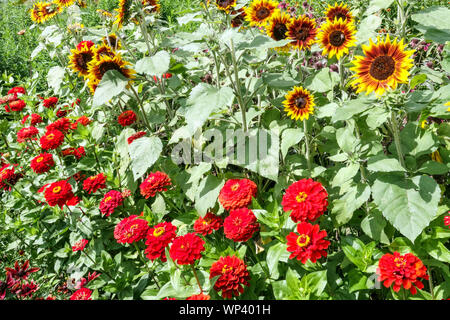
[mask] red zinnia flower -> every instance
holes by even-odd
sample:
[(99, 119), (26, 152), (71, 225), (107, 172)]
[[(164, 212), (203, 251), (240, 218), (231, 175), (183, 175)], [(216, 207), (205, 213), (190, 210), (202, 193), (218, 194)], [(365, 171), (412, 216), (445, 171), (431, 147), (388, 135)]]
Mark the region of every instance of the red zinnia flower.
[(14, 87), (8, 91), (7, 94), (26, 94), (26, 92), (25, 88), (21, 87)]
[(54, 131), (47, 131), (45, 135), (43, 135), (40, 139), (40, 145), (43, 150), (48, 150), (55, 149), (62, 145), (64, 141), (64, 135), (61, 131), (57, 130), (52, 130)]
[(444, 219), (444, 224), (450, 228), (450, 216), (445, 216)]
[(83, 251), (87, 244), (88, 244), (89, 240), (85, 239), (82, 239), (78, 241), (72, 246), (72, 251), (74, 252), (79, 251)]
[(5, 108), (6, 112), (17, 111), (21, 111), (26, 107), (26, 103), (22, 100), (18, 99), (18, 100), (11, 101), (8, 105), (5, 105)]
[(205, 250), (204, 243), (206, 242), (194, 233), (189, 233), (183, 236), (180, 236), (174, 239), (169, 251), (171, 259), (181, 265), (193, 264), (197, 260), (201, 258), (201, 253)]
[(225, 184), (221, 190), (218, 198), (225, 210), (231, 210), (246, 207), (251, 203), (252, 199), (257, 193), (257, 188), (256, 184), (252, 181), (247, 179), (229, 179)]
[(122, 205), (123, 201), (123, 198), (120, 191), (112, 190), (105, 194), (103, 199), (101, 200), (99, 208), (100, 208), (101, 213), (107, 217), (111, 215), (118, 206)]
[(244, 261), (235, 256), (228, 256), (226, 257), (222, 257), (217, 261), (213, 263), (210, 269), (210, 279), (219, 276), (214, 285), (214, 289), (218, 292), (222, 291), (222, 297), (226, 299), (230, 299), (234, 296), (238, 296), (244, 292), (244, 286), (249, 286), (250, 276)]
[(302, 222), (297, 225), (297, 230), (298, 234), (292, 232), (286, 237), (287, 241), (287, 251), (291, 253), (288, 259), (292, 259), (296, 258), (304, 264), (309, 260), (314, 263), (323, 256), (327, 256), (326, 250), (330, 244), (328, 240), (323, 240), (327, 235), (326, 230), (319, 230), (319, 225), (313, 225), (307, 222)]
[(98, 190), (106, 188), (106, 175), (102, 173), (98, 174), (90, 177), (83, 181), (83, 190), (87, 191), (89, 193), (87, 194), (94, 193)]
[(153, 260), (160, 258), (162, 262), (166, 262), (165, 248), (172, 242), (176, 235), (177, 228), (173, 224), (169, 222), (161, 222), (148, 230), (145, 244), (147, 245), (145, 252), (148, 259)]
[(90, 289), (86, 288), (81, 288), (73, 293), (73, 294), (70, 298), (70, 300), (91, 300), (91, 296), (92, 292)]
[(295, 222), (302, 222), (307, 220), (314, 221), (326, 211), (328, 204), (327, 199), (328, 195), (321, 183), (313, 181), (312, 179), (303, 179), (290, 185), (287, 189), (281, 203), (285, 212), (292, 210), (290, 217)]
[(76, 47), (79, 52), (84, 46), (88, 46), (86, 47), (89, 48), (95, 45), (94, 44), (92, 41), (88, 40), (89, 41), (82, 41), (78, 43)]
[[(33, 113), (32, 115), (31, 113), (31, 125), (33, 126), (37, 124), (42, 122), (43, 121), (41, 116), (39, 114)], [(30, 115), (26, 115), (22, 118), (21, 123), (22, 125), (26, 123), (26, 122), (30, 116)]]
[(241, 209), (232, 210), (229, 216), (225, 218), (223, 225), (224, 229), (225, 236), (230, 239), (236, 242), (244, 242), (248, 241), (259, 228), (259, 224), (253, 212), (246, 208), (239, 208)]
[(188, 300), (210, 300), (210, 296), (206, 294), (202, 293), (198, 294), (196, 294), (191, 296), (185, 299)]
[(222, 226), (223, 222), (222, 218), (210, 212), (209, 212), (203, 217), (199, 217), (194, 223), (194, 231), (199, 234), (205, 236), (212, 233), (214, 231), (212, 230), (217, 230)]
[(53, 159), (53, 155), (48, 153), (42, 153), (31, 160), (31, 162), (30, 166), (33, 171), (38, 174), (48, 172), (52, 166), (53, 167), (55, 163)]
[(82, 157), (86, 155), (86, 154), (85, 150), (83, 146), (78, 147), (80, 148), (72, 148), (72, 147), (62, 150), (62, 155), (65, 156), (63, 157), (72, 155), (78, 160), (82, 158)]
[(41, 269), (37, 267), (29, 268), (30, 264), (29, 265), (29, 260), (27, 260), (21, 265), (20, 266), (18, 261), (15, 262), (14, 267), (15, 268), (10, 268), (6, 267), (5, 269), (7, 273), (9, 273), (12, 278), (16, 280), (26, 280), (30, 274), (36, 272), (40, 270)]
[(10, 191), (12, 186), (23, 176), (19, 173), (15, 173), (15, 166), (17, 166), (18, 165), (14, 165), (4, 164), (0, 169), (0, 189), (2, 189), (6, 191)]
[(71, 125), (71, 121), (67, 118), (61, 118), (50, 124), (46, 126), (46, 131), (49, 132), (49, 131), (58, 130), (62, 132), (67, 132), (69, 129)]
[(28, 139), (34, 138), (39, 132), (37, 128), (33, 126), (29, 126), (31, 127), (26, 127), (19, 130), (17, 134), (17, 142), (21, 143), (24, 142)]
[(118, 243), (131, 243), (136, 242), (145, 238), (149, 229), (148, 222), (145, 220), (141, 219), (136, 215), (132, 215), (132, 216), (125, 218), (116, 225), (114, 232), (114, 237)]
[(394, 254), (384, 254), (379, 261), (377, 272), (379, 276), (379, 281), (384, 281), (384, 287), (389, 288), (394, 282), (393, 291), (398, 292), (402, 286), (407, 290), (409, 290), (413, 295), (417, 293), (416, 287), (421, 289), (425, 286), (417, 278), (422, 278), (428, 281), (427, 269), (419, 258), (410, 253), (403, 255), (395, 251)]
[(141, 183), (140, 188), (141, 195), (145, 197), (146, 199), (150, 197), (154, 197), (157, 192), (167, 191), (167, 186), (171, 186), (171, 180), (168, 175), (162, 172), (158, 171), (154, 173), (150, 173), (148, 177)]
[(134, 134), (127, 139), (128, 144), (130, 144), (135, 140), (140, 138), (146, 135), (146, 132), (145, 131), (141, 131), (139, 132), (138, 132)]
[(84, 116), (79, 117), (73, 124), (72, 122), (70, 129), (75, 130), (77, 129), (79, 123), (84, 126), (86, 126), (92, 122), (92, 120), (87, 117), (83, 115)]
[(135, 122), (137, 118), (135, 113), (131, 110), (126, 110), (128, 111), (125, 111), (118, 116), (118, 123), (124, 127), (132, 124)]
[(44, 193), (45, 198), (48, 204), (52, 207), (58, 205), (62, 209), (64, 205), (68, 205), (75, 198), (72, 189), (71, 185), (65, 180), (61, 180), (53, 183), (46, 187)]
[(43, 100), (43, 103), (44, 107), (48, 108), (52, 108), (57, 104), (58, 100), (58, 98), (56, 97), (50, 97), (48, 98)]

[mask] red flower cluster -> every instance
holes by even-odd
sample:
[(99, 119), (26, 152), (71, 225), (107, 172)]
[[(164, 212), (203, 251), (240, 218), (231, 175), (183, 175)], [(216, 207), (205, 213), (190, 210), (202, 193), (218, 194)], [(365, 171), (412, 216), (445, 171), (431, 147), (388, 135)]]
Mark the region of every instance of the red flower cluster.
[[(35, 113), (31, 114), (31, 125), (33, 126), (42, 122), (43, 120), (41, 116), (38, 114)], [(26, 123), (26, 122), (30, 116), (30, 115), (26, 115), (22, 118), (21, 123), (22, 125)]]
[(38, 139), (34, 138), (39, 132), (37, 128), (33, 126), (29, 126), (31, 127), (26, 127), (19, 130), (17, 134), (17, 142), (20, 143), (25, 142), (29, 139), (33, 139), (36, 140)]
[[(162, 78), (167, 79), (171, 78), (172, 76), (172, 74), (170, 73), (166, 73), (162, 75)], [(153, 79), (156, 83), (161, 81), (160, 80), (158, 77), (154, 76), (153, 75)]]
[(10, 191), (12, 186), (23, 176), (19, 173), (15, 173), (15, 166), (17, 166), (18, 165), (14, 165), (4, 164), (0, 169), (0, 189), (2, 189), (6, 191)]
[(58, 205), (62, 209), (64, 205), (74, 205), (79, 202), (78, 198), (74, 196), (71, 185), (65, 180), (61, 180), (42, 187), (45, 188), (44, 195), (47, 202), (51, 207)]
[(166, 261), (165, 249), (173, 240), (176, 236), (177, 229), (172, 223), (168, 222), (161, 222), (148, 230), (145, 244), (147, 245), (145, 252), (147, 259), (154, 260), (160, 258), (162, 262)]
[(232, 210), (229, 216), (225, 218), (223, 225), (224, 229), (225, 236), (230, 239), (236, 242), (244, 242), (248, 241), (259, 228), (259, 224), (253, 212), (246, 208), (239, 208), (241, 209)]
[(45, 135), (43, 135), (40, 139), (40, 145), (43, 150), (52, 150), (57, 148), (63, 144), (64, 140), (64, 135), (61, 131), (57, 130), (52, 130), (54, 131), (47, 131)]
[(93, 121), (87, 117), (83, 115), (84, 116), (79, 117), (75, 122), (71, 124), (70, 129), (75, 130), (77, 129), (78, 125), (79, 124), (80, 124), (86, 127), (88, 125)]
[(26, 92), (25, 88), (21, 87), (14, 87), (10, 89), (7, 93), (8, 94), (26, 94)]
[(5, 105), (5, 111), (8, 112), (17, 111), (21, 111), (26, 107), (26, 103), (22, 100), (21, 99), (17, 99), (17, 100), (10, 101), (8, 105)]
[(231, 210), (246, 207), (251, 203), (252, 199), (257, 193), (257, 188), (256, 184), (252, 181), (247, 179), (229, 179), (224, 185), (221, 190), (218, 198), (225, 210)]
[[(30, 297), (38, 290), (38, 285), (32, 281), (30, 282), (26, 282), (21, 285), (19, 289), (14, 290), (17, 295), (23, 298)], [(17, 283), (17, 285), (20, 285), (20, 283)]]
[(405, 290), (409, 290), (413, 295), (417, 293), (416, 287), (421, 289), (425, 286), (417, 279), (422, 278), (428, 281), (427, 269), (419, 258), (410, 253), (403, 255), (395, 251), (394, 254), (384, 254), (379, 261), (377, 272), (379, 276), (379, 281), (383, 282), (384, 286), (388, 288), (394, 283), (393, 290), (397, 293), (403, 285)]
[(136, 121), (137, 118), (135, 113), (131, 110), (126, 110), (128, 111), (125, 111), (119, 115), (117, 120), (119, 124), (123, 126), (123, 127), (128, 126), (132, 124)]
[(92, 292), (90, 289), (86, 288), (81, 288), (74, 292), (72, 296), (71, 295), (70, 300), (91, 300), (91, 296)]
[(194, 231), (199, 234), (205, 236), (212, 233), (214, 230), (216, 231), (222, 226), (223, 222), (222, 218), (210, 212), (209, 212), (203, 217), (199, 217), (194, 223)]
[(72, 251), (74, 252), (79, 251), (83, 251), (87, 244), (88, 244), (89, 240), (85, 239), (82, 239), (78, 241), (72, 246)]
[(43, 103), (44, 107), (48, 108), (52, 108), (57, 104), (59, 99), (56, 97), (50, 97), (48, 98), (43, 100)]
[(13, 279), (18, 280), (26, 280), (30, 274), (36, 272), (40, 270), (40, 268), (36, 267), (30, 268), (29, 260), (27, 260), (21, 265), (20, 266), (18, 261), (16, 261), (13, 268), (6, 267), (5, 269), (6, 271)]
[(30, 166), (33, 171), (38, 174), (44, 173), (49, 171), (55, 164), (54, 160), (53, 159), (53, 155), (48, 153), (42, 153), (31, 160), (31, 162)]
[(210, 300), (211, 297), (209, 295), (202, 293), (198, 294), (196, 294), (191, 296), (185, 299), (188, 300)]
[(180, 236), (174, 239), (169, 251), (171, 259), (181, 265), (188, 265), (193, 264), (197, 260), (201, 258), (201, 253), (205, 250), (204, 243), (206, 242), (194, 233), (189, 233), (183, 236)]
[(103, 199), (101, 200), (99, 208), (102, 214), (106, 216), (107, 217), (111, 215), (118, 206), (122, 205), (123, 201), (123, 198), (120, 191), (112, 190), (105, 194)]
[(214, 289), (218, 292), (222, 291), (221, 296), (226, 299), (230, 299), (234, 296), (238, 296), (244, 292), (244, 286), (249, 286), (250, 276), (244, 261), (235, 256), (228, 256), (226, 257), (222, 257), (217, 261), (213, 263), (210, 269), (210, 279), (219, 276), (214, 285)]
[(444, 219), (444, 224), (450, 228), (450, 216), (445, 216)]
[(149, 229), (148, 222), (145, 220), (141, 219), (136, 215), (132, 215), (132, 216), (125, 218), (118, 223), (115, 228), (114, 233), (114, 237), (118, 243), (131, 243), (139, 241), (145, 238), (147, 234)]
[(136, 133), (131, 136), (127, 139), (128, 144), (130, 144), (135, 140), (140, 138), (146, 135), (146, 132), (144, 131), (140, 131)]
[(88, 48), (92, 47), (93, 45), (94, 47), (94, 43), (92, 41), (88, 40), (89, 41), (82, 41), (78, 43), (76, 47), (78, 51), (82, 49), (85, 45)]
[(50, 124), (46, 126), (46, 130), (47, 132), (55, 130), (58, 130), (64, 133), (65, 133), (70, 129), (71, 125), (71, 121), (67, 118), (61, 118)]
[(157, 192), (167, 191), (167, 186), (170, 186), (172, 184), (170, 179), (167, 174), (158, 171), (154, 173), (150, 173), (148, 177), (141, 183), (140, 188), (141, 195), (147, 199), (155, 196)]
[(287, 241), (287, 251), (291, 253), (288, 259), (292, 259), (296, 258), (304, 264), (309, 260), (314, 263), (323, 256), (324, 257), (328, 256), (326, 250), (330, 244), (330, 242), (324, 239), (327, 235), (326, 230), (319, 230), (319, 225), (313, 225), (307, 222), (302, 222), (297, 225), (297, 230), (298, 234), (292, 232), (286, 237)]
[(63, 157), (72, 155), (78, 160), (82, 158), (82, 157), (86, 155), (86, 154), (85, 150), (83, 146), (81, 146), (77, 148), (70, 147), (63, 150), (62, 151), (62, 155), (65, 156)]
[(85, 190), (88, 194), (95, 193), (97, 190), (106, 188), (106, 176), (103, 172), (98, 174), (90, 177), (83, 181), (83, 190)]
[(291, 219), (295, 222), (303, 222), (307, 220), (314, 221), (326, 211), (328, 204), (327, 199), (328, 195), (321, 183), (313, 181), (312, 179), (303, 179), (290, 185), (287, 189), (281, 203), (285, 212), (292, 211), (290, 215)]

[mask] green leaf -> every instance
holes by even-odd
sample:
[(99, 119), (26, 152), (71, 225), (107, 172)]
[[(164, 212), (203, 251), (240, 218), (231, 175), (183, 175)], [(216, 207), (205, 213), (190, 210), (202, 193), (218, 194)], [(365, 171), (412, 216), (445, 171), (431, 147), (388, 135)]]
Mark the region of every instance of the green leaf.
[(387, 156), (383, 155), (378, 155), (368, 159), (368, 164), (367, 168), (369, 171), (378, 172), (404, 172), (407, 171), (403, 168), (398, 160), (393, 158), (388, 158)]
[(310, 91), (322, 93), (323, 92), (327, 92), (333, 89), (334, 84), (337, 84), (339, 80), (338, 74), (334, 72), (330, 72), (327, 68), (323, 68), (320, 72), (311, 77), (306, 80), (305, 85)]
[(353, 163), (346, 167), (341, 168), (334, 177), (331, 183), (333, 187), (334, 186), (340, 186), (354, 177), (358, 172), (360, 167), (358, 163)]
[(195, 197), (195, 207), (198, 212), (202, 217), (206, 215), (207, 211), (215, 206), (218, 197), (221, 189), (225, 182), (222, 180), (210, 174), (209, 176), (201, 181), (197, 190), (197, 193)]
[(138, 139), (129, 145), (129, 152), (131, 160), (131, 167), (135, 181), (141, 177), (146, 173), (147, 169), (153, 165), (158, 159), (162, 151), (163, 145), (161, 141), (158, 137), (143, 137)]
[(287, 245), (283, 243), (279, 242), (270, 247), (267, 252), (266, 259), (268, 268), (272, 279), (278, 279), (280, 275), (278, 269), (278, 264), (280, 261), (280, 257), (284, 254), (288, 252), (287, 249)]
[(361, 223), (361, 228), (365, 234), (366, 234), (374, 240), (379, 241), (385, 244), (390, 244), (389, 239), (384, 230), (387, 225), (387, 223), (380, 212), (376, 210), (372, 210), (369, 215), (366, 216)]
[(410, 84), (410, 88), (413, 89), (418, 85), (423, 84), (427, 79), (427, 75), (425, 74), (418, 74), (411, 79)]
[(333, 203), (332, 213), (335, 219), (339, 226), (345, 224), (350, 221), (353, 215), (354, 211), (361, 207), (364, 203), (364, 202), (368, 200), (370, 196), (370, 188), (368, 185), (358, 184), (359, 185), (350, 187), (346, 194), (338, 199), (334, 200)]
[[(438, 144), (437, 138), (432, 132), (428, 131), (423, 132), (421, 128), (415, 124), (410, 122), (404, 128), (400, 133), (401, 142), (402, 150), (405, 154), (409, 154), (418, 157), (425, 154), (431, 154), (435, 149)], [(389, 147), (389, 149), (392, 153), (396, 154), (396, 148), (393, 142)]]
[(437, 260), (447, 263), (450, 263), (450, 252), (441, 241), (429, 239), (425, 241), (424, 246), (427, 251), (428, 254)]
[(367, 110), (373, 107), (373, 100), (370, 100), (364, 97), (346, 102), (343, 106), (336, 108), (336, 111), (332, 117), (332, 122), (334, 123), (338, 121), (346, 120), (350, 119), (354, 116)]
[(95, 91), (93, 99), (93, 106), (96, 107), (100, 106), (106, 103), (123, 92), (125, 88), (128, 83), (128, 79), (124, 76), (117, 70), (108, 70), (103, 76), (98, 86)]
[(415, 21), (414, 27), (423, 33), (424, 33), (425, 39), (441, 43), (445, 43), (449, 38), (448, 36), (450, 32), (450, 22), (448, 18), (450, 14), (450, 9), (443, 7), (439, 7), (435, 6), (422, 10), (418, 13), (411, 15), (411, 19)]
[(285, 158), (289, 148), (297, 144), (301, 141), (304, 136), (303, 129), (299, 128), (295, 128), (297, 129), (288, 129), (284, 130), (282, 134), (281, 151), (283, 159)]
[(425, 162), (418, 171), (432, 175), (442, 175), (446, 174), (449, 170), (448, 166), (444, 164), (434, 161), (430, 160), (430, 161)]
[(437, 213), (438, 205), (440, 198), (440, 189), (436, 182), (431, 178), (427, 176), (417, 176), (412, 179), (407, 179), (401, 176), (392, 176), (380, 178), (376, 180), (372, 188), (372, 194), (375, 203), (383, 214), (383, 215), (396, 229), (413, 242), (429, 224), (433, 219)]
[(52, 88), (55, 93), (59, 92), (60, 88), (65, 76), (65, 69), (59, 66), (55, 66), (51, 68), (50, 69), (47, 75), (47, 80), (48, 86)]
[(357, 44), (362, 44), (368, 41), (372, 38), (376, 38), (377, 34), (376, 35), (376, 30), (381, 26), (382, 20), (379, 16), (374, 15), (370, 15), (362, 20), (360, 24), (358, 29), (359, 29), (356, 34), (357, 42)]
[(394, 1), (395, 0), (372, 0), (371, 2), (370, 0), (370, 5), (368, 9), (364, 12), (364, 15), (369, 15), (376, 12), (389, 7)]
[(293, 87), (298, 84), (298, 81), (287, 75), (279, 73), (263, 73), (262, 76), (263, 82), (268, 86), (272, 88), (279, 89), (289, 89)]
[(150, 57), (145, 57), (141, 59), (136, 62), (135, 69), (137, 73), (146, 74), (150, 76), (154, 76), (159, 77), (168, 71), (170, 66), (170, 54), (165, 51), (158, 51), (154, 56)]

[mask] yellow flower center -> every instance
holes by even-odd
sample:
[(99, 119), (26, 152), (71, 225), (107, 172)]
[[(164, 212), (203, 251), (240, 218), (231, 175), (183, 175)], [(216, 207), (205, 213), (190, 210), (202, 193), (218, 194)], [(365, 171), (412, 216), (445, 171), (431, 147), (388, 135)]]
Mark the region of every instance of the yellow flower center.
[(51, 140), (54, 139), (55, 135), (54, 137), (54, 134), (51, 134), (47, 135), (47, 140)]
[(296, 242), (299, 247), (303, 247), (308, 245), (310, 241), (310, 237), (307, 235), (303, 234), (298, 237)]
[(109, 197), (105, 198), (104, 202), (108, 202), (113, 198), (111, 196), (107, 196)]
[(401, 268), (399, 267), (404, 267), (406, 264), (406, 259), (405, 259), (401, 257), (399, 258), (395, 258), (394, 260), (395, 266)]
[(229, 272), (233, 270), (233, 267), (232, 266), (228, 266), (225, 264), (222, 269), (222, 274)]
[(59, 186), (56, 187), (52, 189), (54, 190), (52, 190), (54, 194), (55, 193), (59, 193), (61, 191), (61, 187)]
[(43, 157), (40, 157), (36, 159), (36, 162), (39, 163), (43, 161)]
[(235, 183), (237, 184), (234, 184), (231, 188), (232, 191), (237, 191), (235, 190), (239, 189), (240, 186), (239, 183)]
[(303, 192), (300, 192), (296, 197), (296, 201), (299, 203), (301, 203), (305, 201), (307, 197), (307, 194)]
[(164, 232), (165, 231), (164, 227), (157, 227), (159, 228), (155, 228), (155, 230), (153, 232), (153, 236), (157, 237), (161, 236)]

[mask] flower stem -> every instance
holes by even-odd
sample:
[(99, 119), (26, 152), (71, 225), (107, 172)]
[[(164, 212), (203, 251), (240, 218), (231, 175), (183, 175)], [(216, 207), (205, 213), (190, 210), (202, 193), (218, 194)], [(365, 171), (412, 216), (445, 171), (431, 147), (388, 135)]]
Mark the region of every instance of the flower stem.
[(396, 118), (396, 113), (392, 109), (391, 114), (391, 118), (390, 120), (395, 142), (396, 149), (398, 156), (400, 162), (403, 167), (406, 168), (403, 153), (401, 147), (400, 137), (398, 124)]
[(203, 289), (202, 288), (198, 277), (194, 266), (195, 265), (191, 264), (192, 269), (198, 285), (200, 289), (201, 293), (203, 293)]
[(429, 277), (428, 281), (429, 281), (430, 292), (432, 297), (432, 300), (435, 300), (434, 290), (434, 286), (433, 286), (431, 270), (432, 269), (428, 268), (427, 273)]
[(306, 151), (306, 157), (308, 170), (311, 172), (311, 165), (310, 152), (309, 139), (307, 129), (307, 121), (305, 120), (303, 120), (304, 132), (305, 141)]
[(235, 81), (235, 85), (237, 92), (237, 97), (240, 107), (242, 115), (242, 121), (244, 132), (248, 132), (246, 117), (246, 107), (244, 103), (243, 103), (241, 87), (240, 85), (238, 71), (237, 61), (235, 51), (234, 43), (232, 39), (231, 40), (231, 53), (234, 71)]

